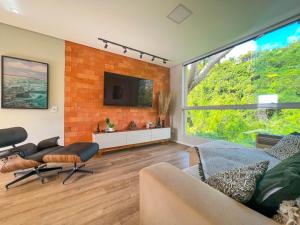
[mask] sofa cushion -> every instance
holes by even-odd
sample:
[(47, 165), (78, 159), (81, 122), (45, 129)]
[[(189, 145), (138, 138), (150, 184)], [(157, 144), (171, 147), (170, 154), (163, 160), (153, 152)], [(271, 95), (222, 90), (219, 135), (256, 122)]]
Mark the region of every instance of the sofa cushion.
[(251, 198), (255, 191), (257, 181), (261, 179), (268, 167), (270, 161), (263, 161), (252, 165), (243, 167), (226, 171), (209, 177), (206, 181), (209, 185), (238, 201), (244, 203), (248, 202)]
[(288, 158), (294, 155), (295, 153), (300, 152), (300, 137), (299, 135), (291, 134), (284, 137), (274, 146), (268, 151), (267, 152), (271, 155), (278, 159), (283, 160)]
[(250, 207), (268, 216), (273, 216), (276, 212), (281, 202), (285, 200), (293, 200), (300, 196), (300, 152), (289, 158), (284, 160), (266, 173), (262, 180), (258, 183), (255, 194), (249, 203)]

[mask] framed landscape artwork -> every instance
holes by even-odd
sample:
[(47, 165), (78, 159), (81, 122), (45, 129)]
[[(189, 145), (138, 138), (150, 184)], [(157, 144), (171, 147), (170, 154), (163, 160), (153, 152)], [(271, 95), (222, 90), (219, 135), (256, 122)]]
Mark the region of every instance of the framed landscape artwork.
[(2, 56), (1, 92), (1, 107), (4, 108), (27, 109), (48, 109), (48, 64), (39, 62), (22, 59), (6, 56)]

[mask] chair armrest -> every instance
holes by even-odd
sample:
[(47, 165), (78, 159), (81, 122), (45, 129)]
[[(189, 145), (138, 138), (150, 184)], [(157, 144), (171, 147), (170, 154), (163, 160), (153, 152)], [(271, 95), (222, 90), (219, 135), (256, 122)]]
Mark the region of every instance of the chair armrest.
[(277, 225), (274, 221), (232, 199), (220, 192), (212, 188), (205, 183), (188, 175), (177, 168), (167, 163), (161, 163), (145, 168), (140, 171), (140, 224), (143, 225), (206, 225), (231, 225), (235, 224), (244, 225), (256, 225), (260, 224), (269, 225)]
[(9, 158), (7, 157), (11, 155), (11, 153), (9, 149), (8, 150), (4, 150), (0, 151), (0, 159), (7, 158)]

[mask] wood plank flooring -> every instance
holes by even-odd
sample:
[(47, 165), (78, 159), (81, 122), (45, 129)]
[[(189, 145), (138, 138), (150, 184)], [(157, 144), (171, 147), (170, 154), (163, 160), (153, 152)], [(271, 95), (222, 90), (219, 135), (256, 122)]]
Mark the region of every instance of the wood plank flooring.
[(139, 225), (139, 181), (138, 172), (143, 168), (159, 162), (168, 162), (181, 169), (188, 167), (189, 159), (188, 153), (184, 151), (188, 147), (173, 143), (159, 144), (147, 146), (106, 154), (99, 158), (95, 158), (86, 163), (86, 167), (93, 169), (94, 175), (84, 174), (75, 174), (66, 185), (62, 185), (62, 180), (66, 174), (57, 175), (52, 173), (47, 175), (47, 184), (42, 184), (34, 177), (21, 183), (7, 191), (5, 190), (4, 185), (13, 179), (13, 174), (0, 174), (0, 224), (3, 225), (116, 225)]

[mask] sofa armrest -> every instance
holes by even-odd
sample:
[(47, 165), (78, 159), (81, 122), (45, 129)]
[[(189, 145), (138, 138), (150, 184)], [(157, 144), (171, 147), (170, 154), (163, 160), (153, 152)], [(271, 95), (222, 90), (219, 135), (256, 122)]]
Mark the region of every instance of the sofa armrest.
[(232, 199), (220, 192), (212, 188), (205, 183), (188, 175), (179, 169), (167, 163), (161, 163), (145, 168), (140, 171), (140, 225), (195, 225), (248, 225), (277, 225), (274, 221)]

